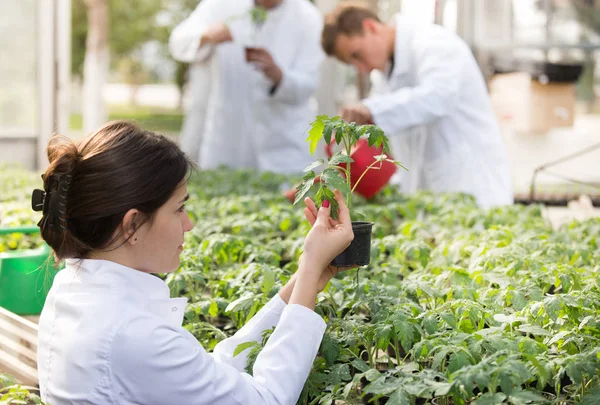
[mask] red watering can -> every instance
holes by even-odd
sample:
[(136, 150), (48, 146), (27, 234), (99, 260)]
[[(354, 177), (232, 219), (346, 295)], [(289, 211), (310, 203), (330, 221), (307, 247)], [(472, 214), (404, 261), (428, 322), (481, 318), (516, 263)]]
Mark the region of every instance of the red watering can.
[[(359, 139), (356, 145), (351, 151), (350, 156), (354, 161), (350, 165), (351, 187), (353, 188), (360, 178), (360, 182), (356, 187), (355, 192), (368, 199), (371, 198), (387, 184), (398, 168), (394, 163), (387, 161), (375, 164), (362, 176), (366, 169), (377, 160), (375, 157), (383, 153), (383, 147), (368, 146), (368, 139)], [(329, 157), (333, 156), (332, 144), (326, 145), (326, 152)], [(393, 159), (390, 155), (388, 159)]]
[[(355, 190), (359, 194), (365, 198), (370, 199), (386, 185), (397, 170), (397, 165), (388, 161), (374, 164), (363, 176)], [(350, 165), (351, 179), (351, 189), (355, 185), (367, 168), (376, 161), (375, 156), (383, 154), (383, 147), (368, 146), (368, 139), (359, 139), (355, 147), (351, 149), (350, 155), (354, 162)], [(293, 203), (297, 191), (295, 187), (283, 193)], [(330, 159), (333, 156), (332, 143), (326, 146), (326, 152)], [(320, 182), (320, 176), (317, 175), (316, 182)], [(388, 159), (393, 159), (389, 154)]]

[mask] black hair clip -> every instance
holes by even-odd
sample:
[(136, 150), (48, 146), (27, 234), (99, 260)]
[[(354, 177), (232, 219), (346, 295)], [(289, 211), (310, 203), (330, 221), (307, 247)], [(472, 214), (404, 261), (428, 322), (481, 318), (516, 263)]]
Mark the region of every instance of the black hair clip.
[(32, 209), (35, 211), (42, 211), (47, 212), (46, 195), (44, 191), (39, 189), (35, 189), (32, 193), (32, 201), (31, 199)]
[(35, 189), (32, 194), (32, 209), (35, 211), (43, 211), (43, 215), (47, 218), (41, 220), (39, 226), (43, 221), (48, 226), (55, 226), (66, 227), (66, 201), (68, 189), (70, 185), (72, 177), (71, 175), (57, 175), (51, 178), (48, 191)]

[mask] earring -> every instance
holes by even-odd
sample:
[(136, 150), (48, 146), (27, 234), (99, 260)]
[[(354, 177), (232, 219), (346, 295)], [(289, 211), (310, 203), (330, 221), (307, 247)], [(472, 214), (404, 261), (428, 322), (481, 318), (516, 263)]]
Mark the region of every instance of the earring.
[(134, 238), (134, 241), (137, 241), (138, 239), (139, 238)]

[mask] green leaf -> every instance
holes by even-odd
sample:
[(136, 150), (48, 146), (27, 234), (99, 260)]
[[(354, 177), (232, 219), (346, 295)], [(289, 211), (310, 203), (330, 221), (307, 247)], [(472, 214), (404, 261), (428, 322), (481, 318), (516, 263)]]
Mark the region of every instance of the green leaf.
[(362, 373), (364, 373), (370, 370), (370, 369), (369, 365), (365, 363), (362, 359), (356, 358), (351, 363), (354, 367)]
[(321, 347), (321, 356), (325, 359), (327, 366), (331, 367), (337, 359), (341, 351), (340, 347), (329, 335), (325, 335), (322, 342)]
[(267, 293), (271, 291), (273, 288), (275, 284), (275, 274), (273, 270), (267, 267), (263, 271), (263, 282), (261, 286), (261, 289), (263, 293)]
[(538, 387), (543, 388), (550, 379), (550, 374), (547, 368), (533, 355), (528, 354), (524, 354), (524, 357), (533, 365), (534, 369), (537, 373)]
[(348, 126), (343, 122), (339, 122), (334, 125), (333, 129), (335, 132), (335, 139), (337, 144), (341, 144), (344, 138), (348, 131)]
[(327, 168), (329, 169), (325, 169), (321, 175), (321, 180), (326, 184), (327, 184), (330, 189), (339, 189), (342, 193), (346, 194), (350, 192), (350, 189), (347, 183), (345, 178), (343, 178), (339, 170), (331, 168)]
[(550, 334), (551, 333), (542, 328), (538, 326), (534, 325), (523, 325), (519, 326), (518, 331), (525, 333), (531, 334), (535, 336), (549, 336)]
[(387, 382), (385, 376), (382, 376), (374, 381), (367, 385), (363, 391), (364, 393), (368, 393), (376, 395), (386, 395), (398, 389), (399, 383), (398, 381)]
[(346, 399), (351, 393), (353, 389), (355, 384), (354, 381), (350, 381), (344, 388), (343, 393), (343, 398)]
[(312, 163), (303, 170), (303, 172), (307, 172), (312, 171), (316, 168), (324, 164), (326, 162), (322, 159), (319, 159)]
[(354, 218), (355, 217), (359, 217), (366, 218), (366, 214), (361, 210), (359, 210), (353, 209)]
[(259, 343), (255, 341), (248, 341), (250, 342), (245, 342), (238, 345), (234, 351), (233, 353), (233, 357), (237, 356), (242, 352), (255, 346), (259, 345)]
[(327, 145), (331, 144), (331, 140), (334, 128), (334, 127), (333, 123), (329, 122), (327, 122), (324, 127), (323, 134), (324, 139)]
[(330, 211), (332, 219), (338, 219), (339, 205), (337, 201), (333, 192), (328, 188), (327, 188), (326, 184), (322, 184), (315, 196), (315, 203), (319, 208), (325, 200), (329, 201), (331, 210)]
[(336, 364), (332, 369), (328, 380), (329, 384), (337, 385), (351, 380), (352, 378), (348, 364)]
[(290, 229), (292, 222), (290, 217), (288, 217), (282, 220), (279, 225), (279, 229), (284, 232), (288, 231)]
[(597, 388), (594, 388), (590, 391), (583, 397), (581, 402), (580, 405), (596, 405), (600, 404), (600, 387), (595, 387)]
[(503, 404), (506, 398), (507, 398), (505, 394), (501, 393), (497, 393), (493, 394), (491, 393), (488, 393), (484, 394), (475, 401), (474, 400), (473, 405), (498, 405)]
[(378, 370), (374, 369), (370, 369), (365, 373), (365, 377), (367, 380), (372, 382), (381, 377), (381, 373)]
[(582, 384), (584, 379), (582, 371), (583, 371), (578, 363), (567, 364), (566, 369), (567, 373), (569, 377), (575, 384), (580, 385)]
[(453, 314), (448, 312), (443, 312), (445, 313), (440, 314), (440, 316), (452, 329), (456, 329), (456, 320)]
[(398, 161), (391, 159), (387, 159), (388, 162), (392, 163), (401, 168), (407, 171), (409, 171), (409, 170), (405, 165)]
[(312, 155), (316, 150), (318, 143), (323, 136), (324, 124), (323, 120), (328, 117), (323, 115), (317, 117), (311, 124), (306, 141), (310, 142), (310, 154)]
[(465, 353), (461, 351), (462, 352), (458, 352), (454, 353), (450, 356), (449, 369), (450, 372), (454, 372), (461, 369), (466, 366), (471, 365), (470, 359), (468, 355)]
[(450, 391), (452, 387), (453, 384), (445, 382), (429, 381), (428, 380), (428, 384), (435, 390), (434, 393), (435, 396), (443, 396), (447, 395)]
[(525, 390), (515, 391), (509, 395), (509, 402), (515, 405), (542, 404), (549, 402), (540, 395), (534, 392)]
[(438, 323), (436, 318), (432, 315), (430, 315), (425, 318), (423, 322), (423, 325), (428, 334), (435, 334), (438, 330)]
[(341, 163), (351, 163), (355, 161), (350, 157), (342, 152), (338, 152), (332, 156), (328, 163), (332, 166), (334, 165), (338, 165)]
[(520, 291), (514, 291), (513, 295), (512, 304), (513, 308), (517, 310), (517, 311), (521, 311), (523, 309), (527, 306), (528, 302), (524, 294)]
[(225, 312), (229, 313), (230, 312), (238, 312), (243, 311), (250, 308), (254, 304), (255, 298), (254, 294), (248, 293), (250, 294), (246, 294), (230, 303), (226, 308)]
[(411, 405), (411, 400), (409, 396), (404, 389), (400, 388), (399, 388), (392, 394), (387, 402), (387, 405)]
[(570, 331), (561, 331), (553, 336), (546, 344), (547, 346), (551, 346), (563, 339), (570, 334)]
[(560, 310), (562, 305), (561, 304), (560, 298), (556, 297), (549, 297), (544, 300), (544, 305), (546, 312), (550, 319), (554, 321), (556, 321), (559, 315)]
[(433, 361), (432, 368), (438, 370), (436, 369), (440, 369), (445, 368), (446, 358), (446, 357), (451, 350), (450, 348), (444, 347), (443, 346), (436, 354), (433, 359)]
[(267, 19), (268, 17), (268, 13), (267, 11), (264, 7), (258, 6), (254, 7), (250, 10), (250, 12), (251, 18), (254, 24), (259, 25), (263, 24)]
[(214, 318), (218, 316), (219, 312), (218, 306), (216, 302), (214, 301), (212, 301), (210, 305), (209, 310), (208, 312), (210, 316)]
[(514, 385), (512, 379), (511, 381), (510, 375), (504, 373), (500, 375), (500, 385), (501, 389), (504, 394), (511, 395), (514, 389)]
[(301, 200), (303, 199), (305, 195), (309, 192), (313, 185), (316, 177), (315, 173), (311, 171), (305, 177), (304, 175), (303, 181), (297, 188), (298, 192), (297, 192), (295, 197), (294, 204), (296, 204)]
[(408, 321), (401, 324), (395, 324), (395, 329), (401, 344), (405, 351), (410, 351), (415, 340), (414, 325)]

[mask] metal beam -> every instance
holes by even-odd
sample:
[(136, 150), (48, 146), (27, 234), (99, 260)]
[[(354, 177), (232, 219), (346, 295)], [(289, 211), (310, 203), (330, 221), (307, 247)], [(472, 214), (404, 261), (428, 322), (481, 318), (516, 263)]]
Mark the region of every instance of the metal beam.
[(38, 17), (39, 21), (38, 42), (38, 52), (39, 108), (39, 131), (37, 149), (37, 170), (43, 170), (48, 164), (46, 149), (48, 142), (56, 128), (56, 101), (55, 96), (56, 78), (55, 41), (56, 11), (56, 0), (38, 0)]

